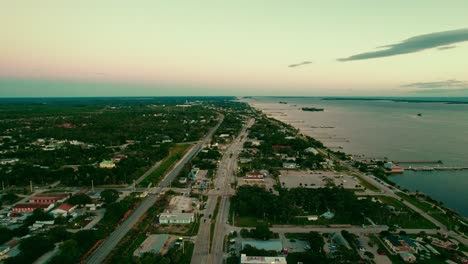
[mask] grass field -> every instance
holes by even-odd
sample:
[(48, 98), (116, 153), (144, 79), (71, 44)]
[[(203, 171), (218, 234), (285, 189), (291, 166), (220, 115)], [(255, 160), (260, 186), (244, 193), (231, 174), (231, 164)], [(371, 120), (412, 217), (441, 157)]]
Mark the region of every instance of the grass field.
[(366, 180), (361, 176), (355, 173), (351, 174), (351, 175), (356, 177), (358, 178), (361, 185), (367, 189), (373, 191), (379, 191), (379, 189), (375, 186)]
[(400, 201), (391, 197), (379, 196), (378, 198), (384, 203), (393, 206), (398, 213), (399, 214), (392, 214), (388, 216), (388, 221), (384, 224), (391, 225), (397, 225), (403, 228), (415, 228), (428, 229), (437, 228), (434, 224), (408, 207)]
[(163, 176), (170, 170), (183, 155), (188, 148), (189, 148), (190, 144), (176, 144), (170, 151), (168, 157), (166, 157), (158, 167), (139, 184), (146, 187), (150, 182), (154, 184), (160, 181)]

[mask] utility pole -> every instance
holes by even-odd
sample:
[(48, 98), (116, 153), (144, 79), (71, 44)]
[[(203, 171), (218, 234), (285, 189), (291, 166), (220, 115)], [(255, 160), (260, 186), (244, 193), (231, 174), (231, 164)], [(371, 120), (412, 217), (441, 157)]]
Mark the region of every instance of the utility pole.
[(92, 192), (96, 191), (94, 189), (94, 181), (92, 179)]
[(30, 179), (30, 191), (32, 194), (33, 190), (32, 181)]
[(134, 179), (133, 181), (133, 192), (137, 191), (136, 190), (136, 184)]
[(5, 190), (4, 181), (2, 181), (2, 190), (4, 191)]

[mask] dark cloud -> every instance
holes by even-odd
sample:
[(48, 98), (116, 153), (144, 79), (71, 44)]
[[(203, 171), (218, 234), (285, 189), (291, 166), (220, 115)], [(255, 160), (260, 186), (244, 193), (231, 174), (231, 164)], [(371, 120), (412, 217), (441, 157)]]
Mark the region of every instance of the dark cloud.
[(446, 46), (455, 43), (468, 41), (468, 28), (462, 29), (448, 31), (438, 32), (415, 36), (396, 44), (387, 45), (379, 47), (385, 49), (376, 51), (361, 53), (345, 58), (338, 59), (338, 61), (347, 61), (371, 59), (376, 58), (392, 56), (417, 52), (428, 49)]
[(436, 49), (440, 50), (446, 50), (456, 48), (456, 46), (454, 45), (452, 46), (443, 46)]
[(301, 66), (313, 63), (309, 61), (303, 61), (303, 62), (295, 64), (288, 65), (288, 67), (292, 68)]
[(445, 80), (447, 81), (429, 82), (417, 82), (403, 85), (400, 87), (405, 87), (423, 89), (429, 89), (433, 90), (438, 89), (436, 90), (443, 89), (447, 90), (462, 89), (468, 89), (468, 82), (466, 81), (452, 80)]

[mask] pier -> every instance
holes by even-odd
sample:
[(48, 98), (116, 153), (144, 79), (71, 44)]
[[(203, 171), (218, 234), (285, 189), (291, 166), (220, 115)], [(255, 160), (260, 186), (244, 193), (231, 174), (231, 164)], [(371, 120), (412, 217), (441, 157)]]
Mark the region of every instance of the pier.
[(440, 166), (432, 167), (427, 166), (421, 167), (411, 167), (411, 166), (406, 170), (421, 171), (443, 171), (462, 170), (468, 170), (468, 166), (448, 166), (444, 167)]
[(400, 164), (419, 163), (429, 164), (434, 163), (443, 163), (442, 160), (400, 160), (398, 161), (393, 161), (393, 163)]

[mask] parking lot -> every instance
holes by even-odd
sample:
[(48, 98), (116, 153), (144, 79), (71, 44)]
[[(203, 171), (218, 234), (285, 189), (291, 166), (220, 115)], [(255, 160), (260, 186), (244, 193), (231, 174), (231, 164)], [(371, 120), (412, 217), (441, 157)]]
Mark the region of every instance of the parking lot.
[(359, 182), (355, 177), (331, 171), (320, 171), (322, 170), (312, 171), (309, 170), (305, 171), (283, 170), (280, 173), (279, 179), (282, 186), (286, 188), (295, 188), (299, 187), (310, 188), (320, 188), (325, 187), (330, 184), (338, 186), (341, 186), (346, 189), (363, 189)]

